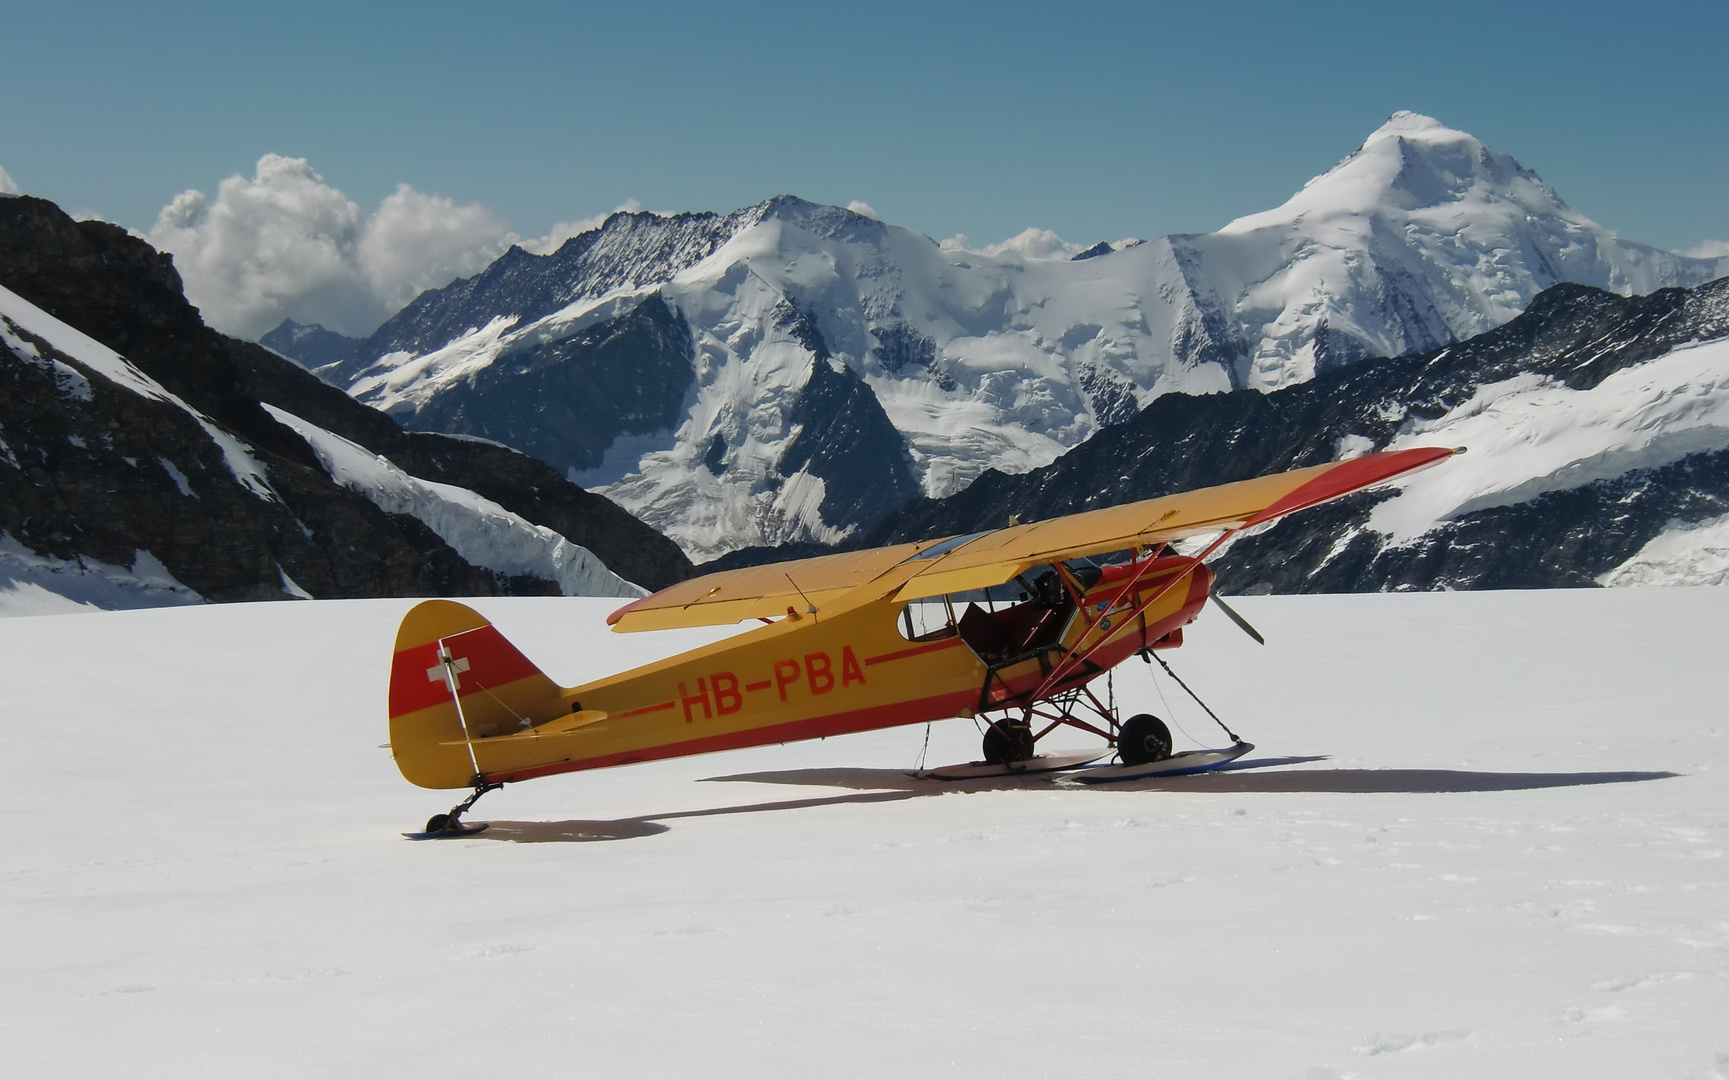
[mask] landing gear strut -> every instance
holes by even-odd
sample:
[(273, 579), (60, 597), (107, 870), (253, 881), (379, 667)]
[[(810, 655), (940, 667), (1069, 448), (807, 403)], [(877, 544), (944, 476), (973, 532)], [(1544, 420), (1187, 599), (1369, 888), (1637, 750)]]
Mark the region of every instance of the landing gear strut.
[(490, 783), (481, 781), (476, 783), (470, 796), (454, 807), (447, 813), (435, 814), (427, 822), (424, 833), (420, 834), (420, 838), (436, 838), (477, 833), (487, 828), (487, 824), (464, 824), (460, 819), (480, 797), (490, 791), (502, 788), (503, 783)]

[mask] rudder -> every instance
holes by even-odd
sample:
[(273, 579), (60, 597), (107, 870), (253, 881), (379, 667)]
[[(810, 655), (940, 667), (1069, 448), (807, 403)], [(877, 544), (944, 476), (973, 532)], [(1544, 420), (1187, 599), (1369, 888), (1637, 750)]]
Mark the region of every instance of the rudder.
[(389, 689), (390, 746), (399, 769), (411, 783), (428, 788), (465, 788), (485, 775), (485, 761), (468, 741), (510, 734), (568, 711), (561, 690), (475, 610), (454, 601), (428, 600), (411, 609), (403, 619), (396, 638)]

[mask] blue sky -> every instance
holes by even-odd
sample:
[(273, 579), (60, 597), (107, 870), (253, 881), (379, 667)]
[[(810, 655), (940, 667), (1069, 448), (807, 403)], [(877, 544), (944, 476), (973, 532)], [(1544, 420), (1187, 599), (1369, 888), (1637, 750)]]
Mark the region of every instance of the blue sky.
[(23, 190), (145, 230), (175, 194), (245, 172), (266, 152), (307, 158), (325, 179), (369, 211), (398, 184), (486, 206), (525, 236), (635, 199), (648, 209), (728, 210), (785, 191), (823, 202), (868, 201), (884, 219), (941, 238), (960, 232), (986, 244), (1038, 225), (1078, 242), (1215, 229), (1234, 217), (1271, 207), (1354, 148), (1395, 109), (1415, 109), (1476, 135), (1541, 173), (1575, 208), (1625, 237), (1674, 248), (1729, 236), (1729, 81), (1723, 74), (1729, 3), (1210, 4), (1026, 3), (721, 4), (169, 3), (152, 5), (4, 0), (0, 15), (8, 45), (0, 91), (0, 164)]

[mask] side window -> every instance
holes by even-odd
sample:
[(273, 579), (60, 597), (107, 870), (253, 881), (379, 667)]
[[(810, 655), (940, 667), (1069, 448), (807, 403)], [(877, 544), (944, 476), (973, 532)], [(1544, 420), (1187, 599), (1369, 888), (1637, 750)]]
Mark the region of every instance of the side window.
[(956, 633), (952, 608), (945, 598), (909, 602), (903, 609), (897, 623), (901, 635), (909, 641), (929, 641), (951, 636)]

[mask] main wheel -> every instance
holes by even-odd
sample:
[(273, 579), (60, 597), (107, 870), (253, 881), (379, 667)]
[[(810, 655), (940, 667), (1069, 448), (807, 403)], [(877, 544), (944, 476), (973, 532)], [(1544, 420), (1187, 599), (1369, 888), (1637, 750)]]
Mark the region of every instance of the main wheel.
[(449, 814), (441, 813), (432, 816), (427, 822), (425, 832), (431, 834), (441, 833), (446, 831), (449, 825)]
[(1119, 729), (1117, 747), (1120, 760), (1126, 765), (1138, 765), (1164, 760), (1171, 756), (1172, 740), (1168, 727), (1158, 718), (1150, 714), (1137, 714), (1124, 722)]
[(1028, 724), (1005, 721), (990, 723), (986, 728), (983, 739), (983, 755), (986, 762), (993, 764), (1006, 764), (1031, 759), (1035, 753), (1035, 740)]

